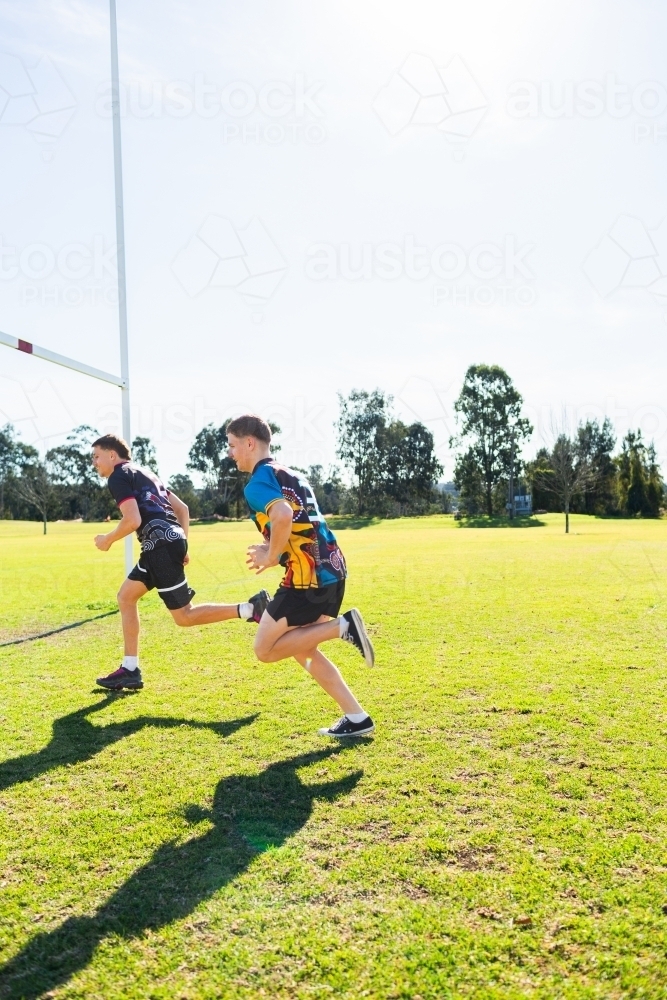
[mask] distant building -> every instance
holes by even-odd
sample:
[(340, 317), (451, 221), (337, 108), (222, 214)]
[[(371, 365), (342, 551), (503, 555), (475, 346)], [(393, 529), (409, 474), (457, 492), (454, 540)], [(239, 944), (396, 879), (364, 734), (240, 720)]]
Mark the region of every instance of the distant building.
[(452, 512), (457, 512), (459, 505), (459, 492), (453, 482), (440, 482), (436, 484), (436, 489), (440, 492), (446, 494), (449, 498)]
[[(532, 515), (532, 495), (529, 493), (521, 493), (519, 494), (515, 494), (514, 501), (514, 511), (516, 515)], [(506, 506), (509, 511), (510, 506), (509, 501)]]

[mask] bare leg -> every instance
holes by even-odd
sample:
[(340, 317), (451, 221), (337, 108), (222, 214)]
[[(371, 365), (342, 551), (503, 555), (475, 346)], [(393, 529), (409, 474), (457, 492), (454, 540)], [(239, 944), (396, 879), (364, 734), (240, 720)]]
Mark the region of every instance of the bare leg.
[(290, 628), (284, 619), (276, 622), (265, 612), (260, 622), (256, 635), (254, 647), (257, 657), (263, 662), (275, 662), (293, 656), (298, 659), (301, 655), (306, 656), (322, 642), (339, 638), (339, 626), (338, 619), (328, 619), (323, 616), (321, 621), (312, 625)]
[(124, 642), (124, 656), (137, 656), (139, 639), (140, 625), (137, 605), (139, 600), (149, 591), (140, 581), (125, 579), (118, 593), (117, 598), (121, 616)]
[[(322, 688), (339, 706), (344, 713), (361, 713), (363, 710), (347, 685), (337, 667), (317, 649), (313, 649), (308, 656), (300, 654), (295, 658), (311, 675)], [(306, 665), (307, 659), (311, 662)]]
[(201, 625), (239, 618), (238, 604), (204, 604), (194, 606), (190, 604), (183, 608), (170, 610), (175, 623), (180, 626), (188, 626)]
[(337, 667), (320, 652), (313, 640), (313, 636), (321, 636), (320, 641), (338, 637), (338, 619), (331, 620), (323, 616), (316, 625), (289, 627), (285, 618), (275, 621), (266, 613), (262, 617), (255, 639), (255, 652), (261, 662), (275, 662), (291, 655), (307, 670), (328, 695), (337, 702), (343, 712), (361, 713), (363, 710), (345, 682)]

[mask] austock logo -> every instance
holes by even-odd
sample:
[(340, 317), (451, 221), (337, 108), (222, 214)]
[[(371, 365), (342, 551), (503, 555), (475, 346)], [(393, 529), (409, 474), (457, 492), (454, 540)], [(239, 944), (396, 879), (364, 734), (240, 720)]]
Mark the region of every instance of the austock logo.
[(52, 157), (56, 143), (65, 130), (76, 110), (76, 100), (51, 59), (44, 55), (33, 68), (27, 67), (19, 57), (0, 52), (0, 126), (24, 127), (42, 147), (43, 157), (48, 160)]
[[(298, 72), (291, 81), (270, 80), (257, 87), (238, 79), (223, 86), (207, 81), (203, 73), (197, 73), (191, 81), (130, 80), (120, 86), (119, 100), (121, 117), (182, 119), (193, 115), (206, 120), (221, 118), (223, 143), (230, 143), (275, 145), (282, 142), (318, 144), (328, 138), (321, 120), (324, 114), (316, 98), (323, 85), (320, 81), (308, 82), (304, 74)], [(107, 81), (99, 86), (95, 110), (100, 117), (111, 118), (111, 84)]]
[(458, 150), (462, 155), (462, 146), (472, 135), (478, 126), (488, 106), (485, 96), (461, 57), (457, 55), (445, 67), (439, 67), (428, 57), (412, 52), (397, 71), (393, 73), (389, 81), (378, 93), (373, 103), (373, 109), (391, 136), (395, 136), (408, 127), (431, 127), (440, 132), (447, 141), (458, 146)]
[(230, 220), (215, 214), (210, 214), (196, 233), (178, 254), (172, 263), (172, 270), (188, 295), (194, 297), (208, 289), (234, 289), (250, 305), (262, 305), (270, 299), (283, 277), (288, 265), (260, 219), (254, 219), (244, 228), (236, 229)]
[(21, 305), (60, 306), (75, 307), (83, 305), (117, 305), (117, 248), (115, 244), (108, 244), (103, 234), (94, 234), (87, 243), (73, 242), (54, 247), (45, 243), (34, 243), (21, 246), (7, 245), (0, 234), (0, 283), (14, 283), (18, 287)]
[(648, 229), (638, 218), (622, 214), (596, 247), (589, 254), (583, 264), (583, 270), (592, 285), (601, 297), (608, 298), (623, 289), (645, 289), (659, 303), (667, 306), (667, 218), (656, 229)]
[(418, 244), (414, 235), (405, 235), (400, 242), (366, 243), (360, 245), (320, 243), (312, 244), (306, 251), (305, 276), (314, 281), (338, 280), (355, 281), (392, 281), (403, 278), (417, 282), (434, 279), (438, 282), (430, 287), (434, 306), (446, 303), (454, 306), (533, 305), (537, 296), (532, 284), (535, 276), (526, 258), (536, 248), (533, 243), (520, 244), (513, 234), (507, 234), (502, 243), (482, 242), (469, 248), (450, 242), (443, 242), (432, 249)]

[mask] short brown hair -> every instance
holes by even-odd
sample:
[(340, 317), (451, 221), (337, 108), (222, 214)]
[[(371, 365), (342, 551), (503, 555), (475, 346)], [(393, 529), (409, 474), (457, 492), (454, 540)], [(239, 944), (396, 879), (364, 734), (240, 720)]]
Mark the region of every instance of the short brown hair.
[(259, 416), (254, 414), (244, 414), (228, 422), (226, 429), (226, 433), (232, 433), (236, 438), (253, 437), (267, 444), (271, 443), (271, 431), (267, 422)]
[(107, 434), (100, 437), (92, 443), (91, 447), (98, 447), (106, 451), (115, 451), (120, 458), (128, 460), (131, 458), (131, 454), (130, 449), (126, 441), (121, 437), (111, 434)]

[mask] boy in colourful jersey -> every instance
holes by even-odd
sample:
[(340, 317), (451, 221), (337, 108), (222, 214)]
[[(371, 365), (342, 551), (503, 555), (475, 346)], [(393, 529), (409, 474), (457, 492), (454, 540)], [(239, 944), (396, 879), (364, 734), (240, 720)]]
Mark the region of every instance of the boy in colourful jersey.
[(355, 698), (336, 667), (318, 648), (321, 641), (342, 639), (351, 643), (360, 651), (369, 667), (374, 664), (374, 651), (359, 611), (354, 608), (339, 617), (347, 572), (343, 555), (318, 508), (313, 490), (301, 474), (279, 464), (270, 454), (271, 431), (263, 418), (249, 414), (231, 421), (226, 428), (230, 454), (240, 471), (252, 473), (244, 492), (253, 518), (265, 541), (249, 547), (247, 564), (259, 573), (270, 567), (280, 565), (285, 568), (285, 576), (261, 618), (254, 645), (256, 655), (261, 662), (274, 662), (293, 656), (340, 706), (344, 716), (331, 726), (319, 730), (320, 734), (336, 737), (363, 736), (374, 731), (374, 723)]
[(193, 606), (191, 600), (195, 592), (189, 588), (183, 567), (189, 562), (188, 549), (189, 512), (187, 505), (165, 486), (152, 471), (133, 465), (127, 443), (114, 435), (104, 435), (93, 443), (92, 462), (100, 476), (107, 479), (108, 487), (122, 514), (121, 520), (111, 532), (95, 536), (94, 542), (98, 549), (106, 552), (114, 542), (136, 531), (142, 548), (140, 559), (121, 587), (118, 596), (124, 639), (124, 656), (121, 666), (109, 675), (97, 679), (97, 684), (111, 690), (143, 688), (138, 659), (139, 621), (137, 605), (141, 597), (154, 587), (179, 626), (201, 625), (236, 618), (258, 622), (270, 598), (265, 590), (240, 604), (208, 604)]

